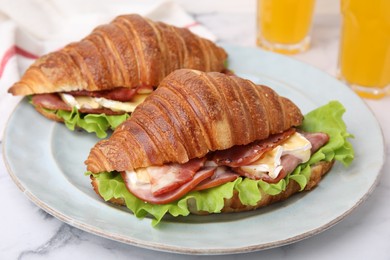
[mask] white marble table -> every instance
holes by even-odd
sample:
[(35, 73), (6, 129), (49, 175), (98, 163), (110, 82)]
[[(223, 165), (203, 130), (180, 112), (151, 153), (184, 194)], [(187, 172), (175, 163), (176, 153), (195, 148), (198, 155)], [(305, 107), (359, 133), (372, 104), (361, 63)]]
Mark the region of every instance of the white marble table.
[[(199, 259), (201, 256), (186, 256), (143, 249), (113, 241), (90, 234), (63, 223), (45, 212), (30, 202), (11, 180), (2, 161), (0, 159), (0, 259), (153, 259)], [(390, 208), (387, 200), (390, 196), (390, 177), (388, 169), (390, 165), (390, 156), (387, 152), (386, 160), (378, 187), (366, 201), (344, 220), (328, 230), (308, 239), (282, 247), (240, 255), (218, 256), (209, 257), (215, 259), (370, 259), (390, 259)], [(236, 1), (228, 1), (206, 6), (207, 1), (198, 1), (194, 4), (186, 0), (177, 1), (200, 22), (210, 29), (218, 37), (220, 42), (238, 45), (255, 46), (255, 5), (252, 0), (241, 4)], [(338, 13), (333, 12), (334, 6), (328, 9), (322, 0), (323, 9), (318, 10), (314, 24), (313, 33), (313, 45), (309, 51), (292, 57), (317, 67), (330, 74), (335, 75), (337, 59), (339, 27)], [(390, 146), (390, 118), (388, 114), (390, 107), (390, 96), (380, 101), (365, 100), (380, 122), (386, 141), (386, 148)]]

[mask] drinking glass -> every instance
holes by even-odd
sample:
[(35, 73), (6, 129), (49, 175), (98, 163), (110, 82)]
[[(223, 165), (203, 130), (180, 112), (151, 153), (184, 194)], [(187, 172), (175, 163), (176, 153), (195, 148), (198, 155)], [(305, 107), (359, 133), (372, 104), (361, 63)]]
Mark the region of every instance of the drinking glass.
[(368, 1), (360, 0), (341, 0), (342, 25), (340, 41), (338, 72), (339, 78), (346, 83), (359, 95), (363, 97), (377, 99), (381, 98), (390, 93), (390, 0), (372, 0)]
[(265, 49), (285, 54), (294, 54), (304, 51), (310, 47), (310, 33), (314, 8), (315, 4), (315, 0), (258, 0), (257, 5), (257, 44), (261, 47)]

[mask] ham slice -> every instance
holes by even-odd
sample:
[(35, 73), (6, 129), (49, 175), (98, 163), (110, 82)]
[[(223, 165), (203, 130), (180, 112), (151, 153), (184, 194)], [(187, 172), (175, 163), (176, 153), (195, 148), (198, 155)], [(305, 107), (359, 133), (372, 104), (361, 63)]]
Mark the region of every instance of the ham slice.
[(195, 187), (194, 190), (198, 191), (203, 190), (222, 185), (222, 184), (233, 181), (239, 177), (239, 174), (236, 173), (230, 170), (226, 167), (218, 167), (212, 176), (204, 180)]
[[(32, 103), (34, 106), (41, 107), (52, 110), (58, 110), (71, 111), (72, 107), (65, 103), (57, 93), (47, 93), (43, 94), (36, 94), (32, 96)], [(106, 108), (99, 108), (93, 109), (85, 108), (81, 108), (78, 112), (89, 114), (101, 114), (103, 113), (107, 115), (118, 115), (126, 113), (124, 112), (114, 111), (110, 109)]]
[(163, 194), (159, 196), (155, 196), (152, 192), (151, 185), (150, 183), (139, 184), (135, 184), (131, 179), (131, 175), (125, 172), (122, 172), (121, 175), (125, 183), (128, 190), (135, 196), (143, 201), (155, 204), (166, 204), (174, 201), (179, 199), (192, 190), (201, 182), (206, 179), (213, 175), (216, 168), (214, 167), (206, 167), (201, 170), (197, 172), (191, 180), (185, 183), (178, 188), (169, 192)]
[(32, 100), (31, 101), (34, 106), (42, 107), (47, 109), (54, 110), (59, 110), (59, 109), (67, 111), (71, 111), (72, 109), (69, 105), (64, 102), (58, 94), (52, 93), (49, 93), (45, 94), (37, 94), (32, 96)]
[(161, 166), (152, 166), (145, 169), (149, 176), (151, 187), (151, 191), (154, 196), (159, 196), (165, 193), (171, 192), (171, 191), (176, 189), (185, 183), (191, 181), (198, 170), (204, 165), (205, 159), (194, 159), (184, 164), (169, 164)]
[(276, 178), (272, 178), (267, 174), (264, 173), (260, 178), (264, 181), (268, 183), (276, 183), (283, 179), (284, 178), (290, 173), (294, 171), (295, 169), (302, 161), (298, 158), (292, 155), (287, 154), (287, 155), (282, 156), (281, 159), (282, 170), (281, 170)]
[(216, 151), (212, 157), (212, 160), (218, 165), (222, 165), (232, 167), (238, 167), (250, 164), (256, 161), (266, 152), (271, 150), (280, 144), (291, 136), (295, 133), (295, 129), (292, 128), (282, 133), (273, 135), (265, 140), (259, 141), (254, 142), (246, 145), (235, 146), (226, 150)]
[(325, 133), (320, 132), (314, 133), (308, 133), (302, 132), (304, 133), (301, 133), (305, 138), (309, 140), (309, 141), (312, 145), (311, 151), (312, 155), (314, 153), (321, 147), (329, 141), (329, 136)]

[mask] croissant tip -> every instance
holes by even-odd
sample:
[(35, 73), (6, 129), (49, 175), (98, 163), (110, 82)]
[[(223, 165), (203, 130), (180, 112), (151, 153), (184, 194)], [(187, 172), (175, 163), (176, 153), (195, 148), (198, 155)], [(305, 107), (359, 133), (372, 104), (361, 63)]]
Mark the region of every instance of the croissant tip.
[(7, 92), (13, 95), (15, 95), (15, 91), (13, 86), (9, 88)]
[(10, 87), (7, 92), (13, 95), (13, 96), (24, 95), (29, 95), (28, 90), (21, 85), (17, 83), (16, 83)]

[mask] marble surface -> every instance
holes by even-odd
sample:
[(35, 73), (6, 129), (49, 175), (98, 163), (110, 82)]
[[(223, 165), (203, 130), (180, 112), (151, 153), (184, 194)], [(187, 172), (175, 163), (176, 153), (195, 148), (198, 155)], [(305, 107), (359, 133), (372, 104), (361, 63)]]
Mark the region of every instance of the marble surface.
[[(148, 259), (152, 258), (163, 259), (199, 259), (203, 256), (186, 256), (143, 249), (113, 241), (93, 235), (63, 223), (45, 212), (29, 201), (13, 182), (7, 172), (4, 163), (0, 160), (0, 231), (0, 259)], [(335, 226), (313, 237), (296, 243), (281, 247), (257, 252), (236, 255), (207, 257), (214, 259), (371, 259), (390, 259), (390, 253), (390, 208), (386, 199), (390, 197), (390, 177), (388, 169), (390, 165), (390, 155), (387, 151), (386, 160), (379, 184), (371, 196), (349, 216)], [(225, 1), (226, 5), (218, 4), (212, 4), (206, 8), (207, 1), (195, 1), (179, 0), (178, 2), (201, 23), (211, 30), (218, 38), (220, 42), (246, 46), (255, 46), (255, 1), (248, 1), (244, 4), (240, 1)], [(292, 57), (317, 67), (334, 76), (336, 71), (339, 33), (339, 18), (334, 5), (336, 1), (328, 1), (333, 4), (329, 9), (326, 3), (322, 2), (323, 9), (317, 11), (313, 28), (313, 44), (309, 51)], [(384, 133), (387, 149), (390, 144), (390, 118), (387, 114), (390, 107), (390, 96), (379, 101), (365, 100), (378, 119)], [(222, 239), (227, 234), (220, 234)], [(4, 129), (5, 125), (1, 124), (0, 128)]]

